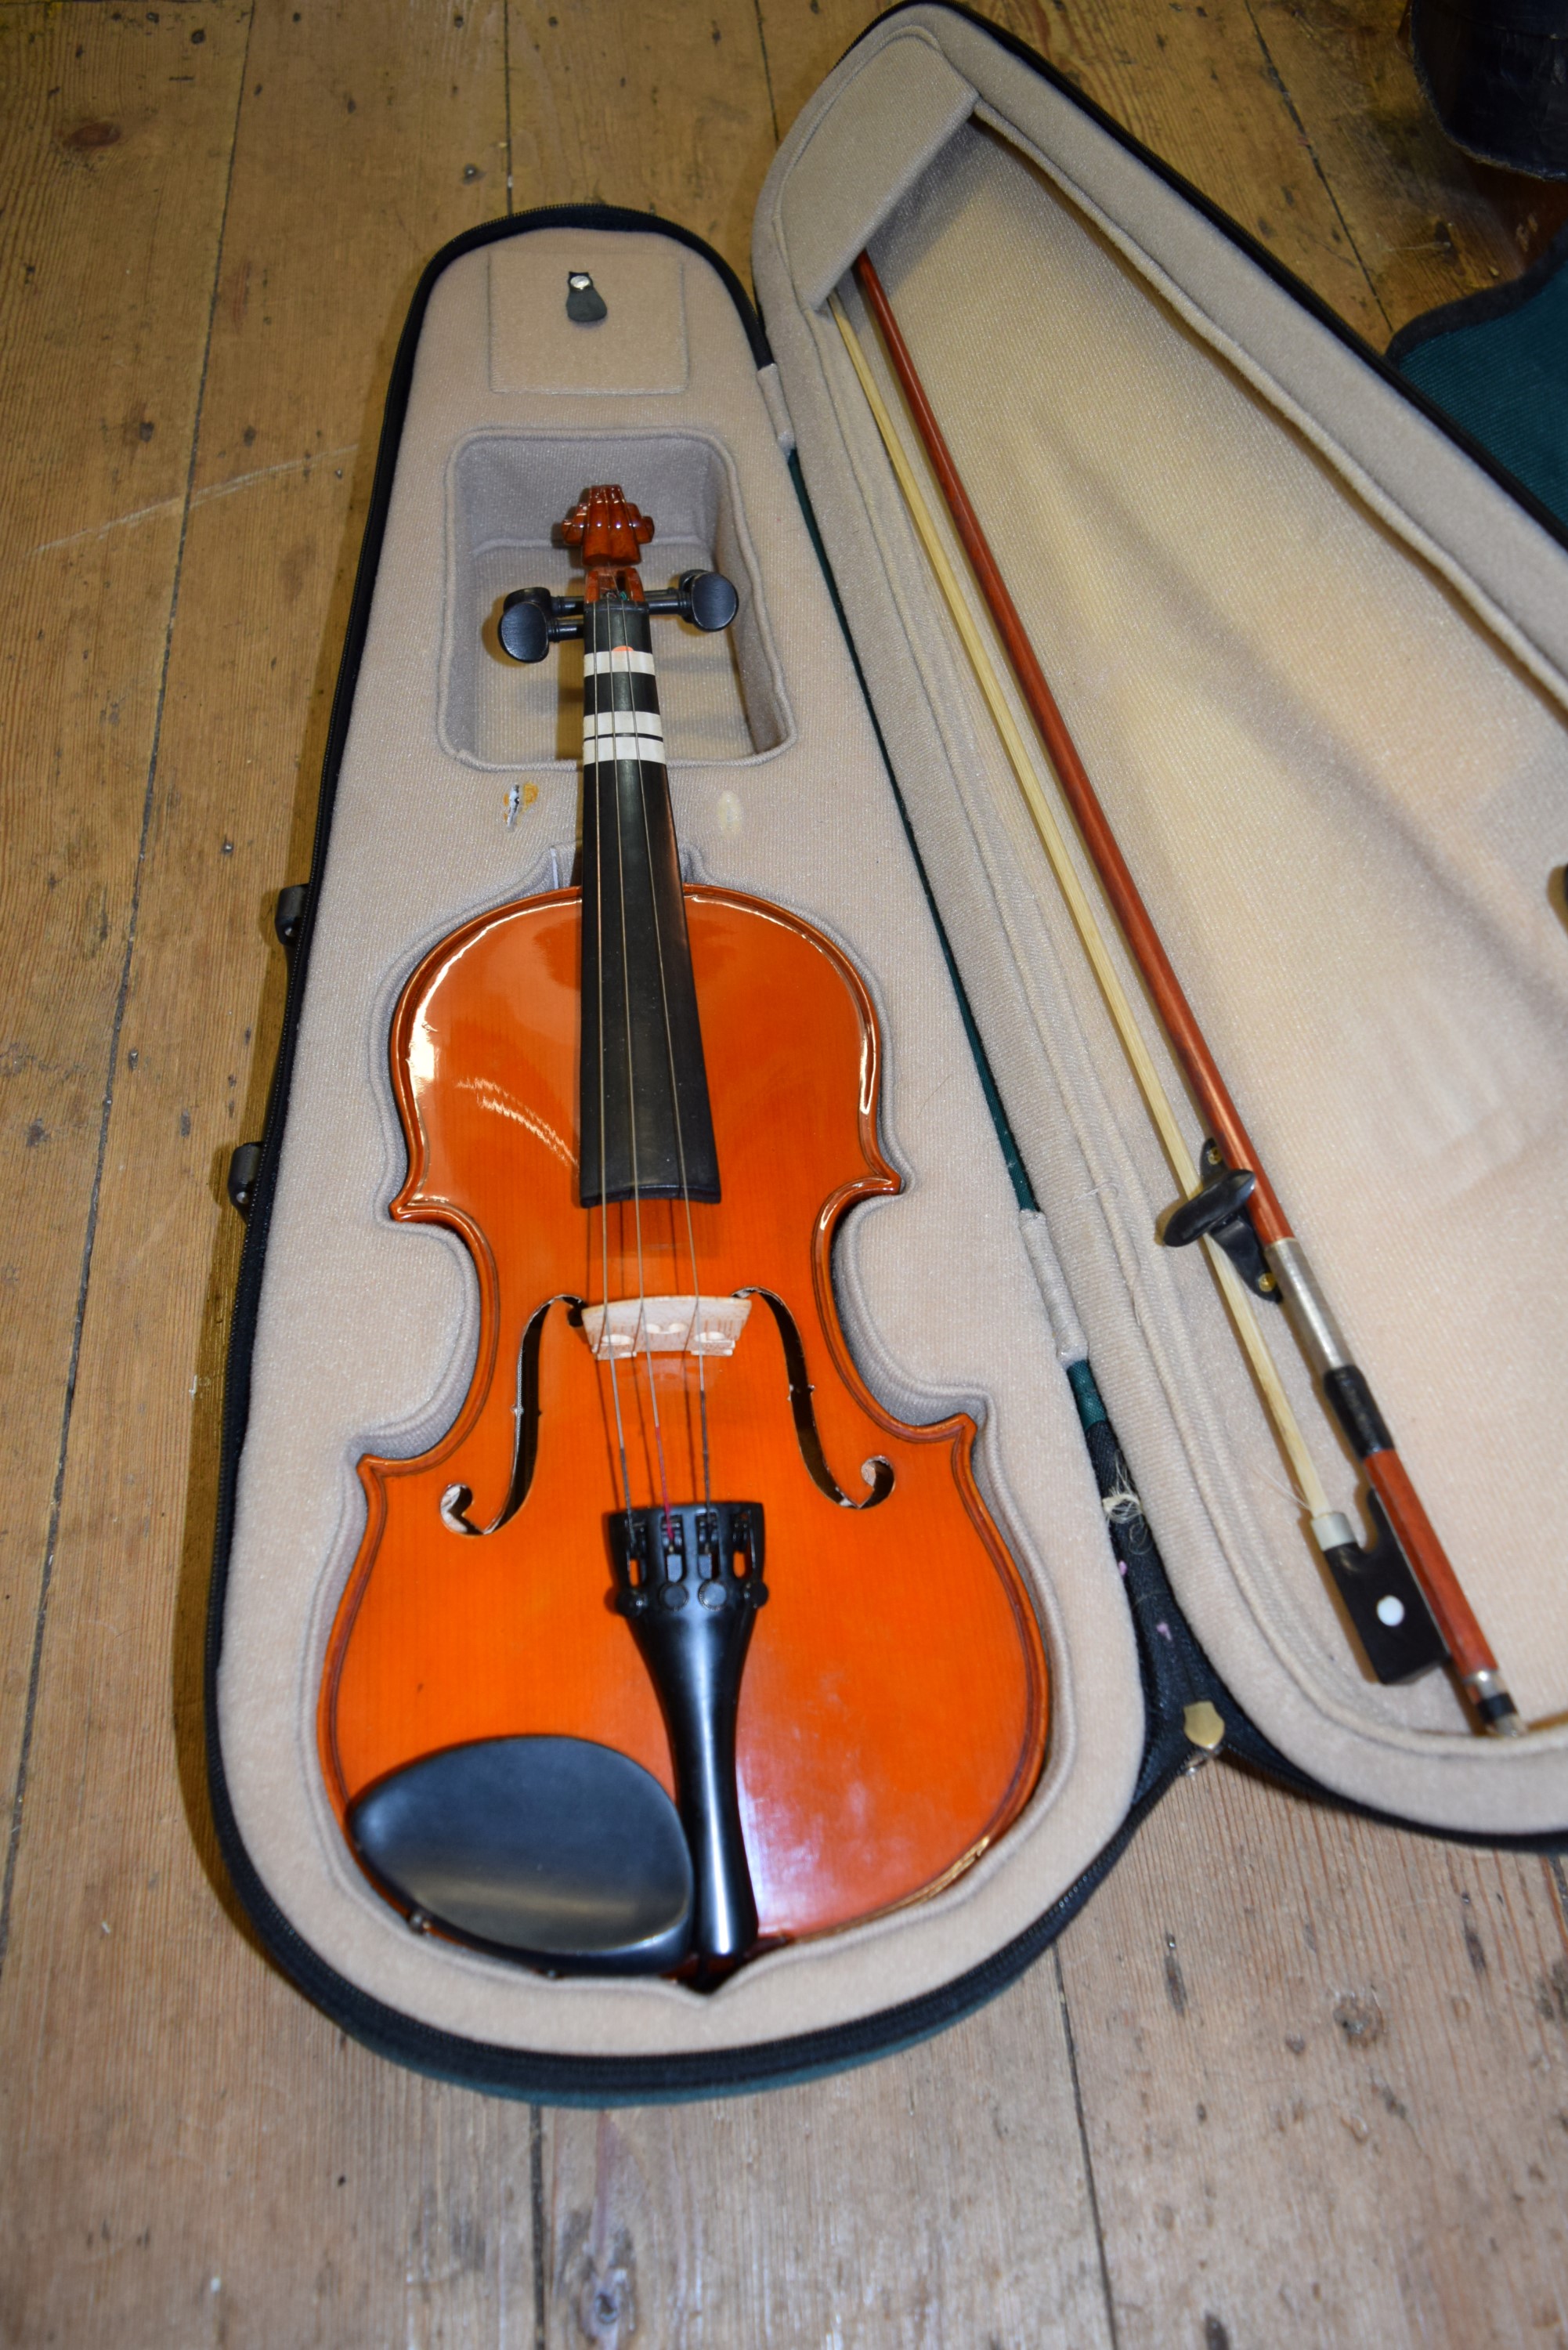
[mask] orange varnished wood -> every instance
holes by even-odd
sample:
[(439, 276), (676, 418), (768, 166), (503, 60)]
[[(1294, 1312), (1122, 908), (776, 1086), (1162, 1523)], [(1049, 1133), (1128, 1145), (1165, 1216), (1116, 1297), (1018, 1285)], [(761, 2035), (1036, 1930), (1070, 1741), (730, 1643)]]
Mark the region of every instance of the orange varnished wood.
[[(545, 1299), (774, 1290), (790, 1305), (805, 1347), (826, 1457), (846, 1494), (863, 1494), (862, 1462), (883, 1455), (897, 1471), (889, 1499), (865, 1512), (838, 1507), (811, 1481), (795, 1441), (782, 1345), (770, 1311), (756, 1302), (732, 1357), (706, 1361), (713, 1495), (763, 1503), (769, 1603), (759, 1617), (742, 1689), (738, 1766), (748, 1855), (763, 1936), (817, 1932), (877, 1913), (940, 1885), (1008, 1825), (1037, 1781), (1047, 1729), (1045, 1669), (1039, 1628), (1018, 1575), (973, 1484), (970, 1419), (907, 1428), (878, 1408), (855, 1370), (834, 1312), (828, 1260), (836, 1225), (856, 1201), (900, 1188), (876, 1145), (877, 1029), (862, 983), (829, 941), (777, 908), (698, 887), (685, 893), (724, 1198), (690, 1210), (699, 1276), (693, 1284), (685, 1210), (669, 1201), (591, 1214), (578, 1206), (576, 1158), (580, 910), (576, 892), (556, 893), (489, 912), (441, 943), (408, 983), (394, 1024), (390, 1055), (410, 1164), (393, 1217), (446, 1223), (463, 1235), (479, 1271), (483, 1324), (472, 1388), (450, 1433), (419, 1461), (364, 1460), (369, 1525), (335, 1622), (320, 1710), (321, 1758), (339, 1812), (384, 1772), (459, 1741), (532, 1732), (578, 1735), (623, 1750), (670, 1787), (668, 1746), (654, 1693), (624, 1620), (612, 1612), (606, 1521), (621, 1499), (610, 1380), (564, 1304), (552, 1308), (542, 1344), (538, 1461), (526, 1502), (499, 1532), (474, 1539), (442, 1523), (441, 1497), (457, 1482), (472, 1488), (471, 1523), (488, 1525), (501, 1512), (511, 1475), (517, 1352), (527, 1320)], [(653, 1357), (670, 1500), (702, 1497), (696, 1361)], [(646, 1359), (618, 1368), (635, 1504), (660, 1497)]]
[(560, 526), (561, 543), (578, 551), (585, 573), (584, 599), (589, 605), (604, 598), (628, 598), (639, 604), (645, 600), (639, 568), (642, 548), (655, 535), (655, 524), (626, 497), (619, 485), (603, 484), (588, 489)]

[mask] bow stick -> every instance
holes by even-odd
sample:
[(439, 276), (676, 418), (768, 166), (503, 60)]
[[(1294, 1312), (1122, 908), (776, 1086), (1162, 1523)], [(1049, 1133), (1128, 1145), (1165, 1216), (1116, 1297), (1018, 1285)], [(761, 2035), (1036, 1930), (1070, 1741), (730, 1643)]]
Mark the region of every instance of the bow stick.
[[(1166, 1222), (1168, 1245), (1204, 1239), (1233, 1322), (1293, 1471), (1320, 1547), (1379, 1677), (1405, 1679), (1438, 1659), (1417, 1620), (1391, 1649), (1386, 1632), (1412, 1613), (1398, 1594), (1402, 1583), (1418, 1617), (1421, 1600), (1484, 1729), (1509, 1737), (1524, 1730), (1491, 1650), (1393, 1443), (1389, 1431), (1269, 1180), (1174, 972), (1038, 661), (967, 494), (868, 253), (854, 265), (977, 581), (1082, 837), (1212, 1135), (1200, 1179), (935, 524), (851, 324), (836, 296), (830, 304), (924, 548), (935, 572), (1179, 1182), (1188, 1196)], [(1238, 1264), (1256, 1291), (1282, 1302), (1325, 1399), (1368, 1476), (1377, 1543), (1364, 1554), (1344, 1515), (1332, 1510), (1257, 1322)]]

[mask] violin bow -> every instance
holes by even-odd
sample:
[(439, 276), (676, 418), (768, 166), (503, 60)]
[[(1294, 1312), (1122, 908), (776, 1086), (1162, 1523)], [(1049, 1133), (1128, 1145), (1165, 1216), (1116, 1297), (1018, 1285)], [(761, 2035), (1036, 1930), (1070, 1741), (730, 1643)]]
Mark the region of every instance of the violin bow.
[[(869, 255), (863, 251), (853, 266), (980, 589), (1088, 854), (1210, 1132), (1200, 1176), (1142, 1035), (1106, 941), (929, 507), (853, 327), (836, 295), (830, 304), (915, 526), (957, 629), (1184, 1198), (1166, 1223), (1168, 1245), (1202, 1240), (1323, 1554), (1375, 1670), (1384, 1679), (1409, 1679), (1446, 1654), (1483, 1729), (1500, 1737), (1526, 1731), (1486, 1638), (1232, 1100), (1133, 879), (979, 522)], [(1325, 1399), (1368, 1477), (1376, 1543), (1363, 1552), (1345, 1516), (1333, 1510), (1251, 1304), (1249, 1289), (1282, 1303)]]

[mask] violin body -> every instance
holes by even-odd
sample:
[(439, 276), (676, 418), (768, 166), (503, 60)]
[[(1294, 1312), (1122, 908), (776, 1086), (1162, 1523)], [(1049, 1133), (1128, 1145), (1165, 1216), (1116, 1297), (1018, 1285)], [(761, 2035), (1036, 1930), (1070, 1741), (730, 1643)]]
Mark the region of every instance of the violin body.
[[(1007, 1826), (1034, 1785), (1044, 1744), (1046, 1696), (1040, 1636), (1027, 1596), (972, 1481), (969, 1419), (906, 1428), (877, 1406), (855, 1370), (835, 1313), (829, 1261), (836, 1227), (856, 1201), (900, 1188), (877, 1149), (877, 1035), (871, 1004), (855, 971), (826, 940), (779, 909), (714, 889), (684, 893), (723, 1187), (719, 1203), (654, 1201), (585, 1213), (577, 1170), (580, 893), (558, 892), (489, 912), (441, 943), (407, 983), (393, 1025), (391, 1066), (410, 1160), (392, 1216), (445, 1223), (466, 1241), (480, 1279), (481, 1328), (472, 1387), (450, 1432), (421, 1459), (362, 1461), (369, 1520), (332, 1633), (319, 1712), (322, 1766), (341, 1814), (369, 1783), (416, 1758), (477, 1739), (552, 1734), (590, 1740), (629, 1755), (671, 1790), (670, 1746), (655, 1690), (612, 1596), (606, 1530), (622, 1493), (611, 1378), (567, 1304), (552, 1307), (539, 1333), (534, 1464), (525, 1496), (503, 1526), (475, 1538), (443, 1517), (443, 1496), (466, 1487), (471, 1524), (501, 1513), (517, 1461), (517, 1364), (525, 1329), (545, 1300), (687, 1294), (693, 1239), (703, 1296), (766, 1290), (787, 1303), (805, 1351), (820, 1445), (848, 1500), (867, 1496), (862, 1463), (887, 1460), (893, 1486), (878, 1506), (846, 1507), (820, 1491), (803, 1459), (776, 1317), (753, 1309), (729, 1357), (705, 1359), (711, 1490), (760, 1499), (767, 1523), (768, 1600), (750, 1648), (739, 1714), (735, 1774), (762, 1940), (811, 1934), (877, 1914), (940, 1886)], [(633, 1487), (647, 1501), (661, 1490), (649, 1394), (651, 1369), (668, 1488), (685, 1498), (702, 1490), (697, 1357), (673, 1351), (620, 1365), (621, 1418)]]
[(660, 1971), (709, 1990), (761, 1949), (875, 1916), (948, 1882), (1009, 1825), (1036, 1783), (1045, 1740), (1044, 1655), (1026, 1592), (972, 1482), (971, 1420), (907, 1428), (880, 1409), (857, 1373), (836, 1315), (830, 1260), (837, 1225), (857, 1201), (900, 1188), (877, 1149), (878, 1034), (861, 978), (827, 940), (782, 910), (728, 891), (682, 887), (651, 648), (654, 613), (722, 630), (739, 608), (734, 587), (712, 572), (646, 595), (637, 568), (654, 525), (610, 484), (590, 489), (561, 526), (586, 568), (582, 600), (515, 590), (497, 625), (508, 658), (536, 662), (561, 634), (584, 635), (583, 884), (474, 919), (428, 954), (401, 993), (389, 1049), (410, 1169), (391, 1215), (448, 1225), (467, 1243), (479, 1277), (482, 1326), (471, 1390), (449, 1434), (420, 1460), (364, 1459), (368, 1526), (330, 1636), (318, 1717), (322, 1767), (348, 1840), (369, 1877), (419, 1930), (440, 1930), (545, 1971)]

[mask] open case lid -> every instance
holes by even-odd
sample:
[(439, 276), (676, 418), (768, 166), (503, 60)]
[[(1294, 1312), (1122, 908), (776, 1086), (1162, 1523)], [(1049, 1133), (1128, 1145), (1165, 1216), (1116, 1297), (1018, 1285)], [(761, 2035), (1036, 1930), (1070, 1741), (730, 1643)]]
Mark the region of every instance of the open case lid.
[[(1553, 1525), (1552, 1250), (1526, 1211), (1563, 1150), (1568, 941), (1545, 892), (1561, 782), (1564, 550), (1396, 389), (1080, 100), (957, 12), (918, 6), (877, 25), (808, 107), (776, 159), (759, 209), (755, 268), (778, 369), (727, 274), (680, 231), (600, 211), (539, 215), (459, 240), (421, 286), (396, 371), (327, 767), (317, 858), (238, 1298), (211, 1649), (214, 1804), (227, 1859), (270, 1948), (320, 2005), (387, 2054), (498, 2090), (590, 2102), (746, 2086), (856, 2060), (928, 2032), (1001, 1986), (1068, 1914), (1134, 1802), (1147, 1728), (1139, 1661), (1060, 1357), (1065, 1319), (1080, 1317), (1186, 1611), (1241, 1703), (1293, 1766), (1352, 1800), (1461, 1833), (1540, 1832), (1568, 1817), (1568, 1731), (1506, 1750), (1471, 1737), (1444, 1684), (1379, 1690), (1348, 1651), (1203, 1266), (1168, 1259), (1153, 1237), (1170, 1184), (926, 577), (824, 299), (869, 235), (981, 498), (1005, 482), (1011, 522), (994, 536), (1026, 614), (1047, 623), (1063, 700), (1264, 1144), (1298, 1176), (1314, 1241), (1528, 1711), (1568, 1710), (1568, 1629), (1536, 1525)], [(313, 1738), (324, 1645), (363, 1522), (354, 1464), (365, 1451), (419, 1453), (451, 1420), (471, 1374), (478, 1308), (471, 1264), (452, 1235), (387, 1222), (404, 1158), (384, 1056), (392, 1002), (418, 957), (474, 911), (568, 878), (580, 788), (550, 680), (501, 691), (474, 648), (499, 592), (529, 576), (566, 585), (549, 525), (607, 467), (659, 518), (663, 563), (718, 562), (742, 589), (735, 653), (665, 680), (673, 800), (690, 875), (770, 897), (826, 931), (868, 978), (887, 1050), (883, 1144), (907, 1190), (849, 1220), (834, 1279), (864, 1376), (901, 1417), (976, 1416), (978, 1475), (1037, 1604), (1053, 1666), (1052, 1746), (1035, 1798), (996, 1848), (935, 1899), (754, 1961), (709, 1998), (656, 1979), (556, 1981), (408, 1929), (360, 1877), (324, 1796)], [(905, 809), (1042, 1212), (1021, 1215), (908, 834)], [(795, 439), (898, 786), (896, 794), (785, 461)], [(557, 320), (566, 270), (587, 267), (609, 307), (589, 359)], [(1316, 1406), (1282, 1347), (1302, 1416)]]
[[(1568, 1130), (1568, 939), (1561, 892), (1568, 568), (1563, 536), (1267, 259), (1035, 61), (950, 7), (914, 5), (878, 21), (807, 108), (782, 148), (758, 211), (754, 275), (822, 532), (967, 995), (1183, 1609), (1248, 1714), (1295, 1766), (1345, 1797), (1431, 1825), (1492, 1835), (1549, 1829), (1565, 1816), (1568, 1610), (1544, 1557), (1564, 1502), (1559, 1226), (1542, 1208), (1562, 1193)], [(981, 518), (1185, 986), (1342, 1312), (1535, 1735), (1511, 1748), (1468, 1735), (1445, 1677), (1391, 1690), (1366, 1682), (1348, 1651), (1208, 1272), (1155, 1240), (1173, 1182), (913, 532), (826, 298), (837, 289), (898, 413), (898, 392), (847, 268), (869, 246)], [(1353, 1493), (1352, 1467), (1282, 1329), (1274, 1350), (1314, 1450)], [(1179, 1102), (1181, 1084), (1151, 1015), (1147, 1033)]]

